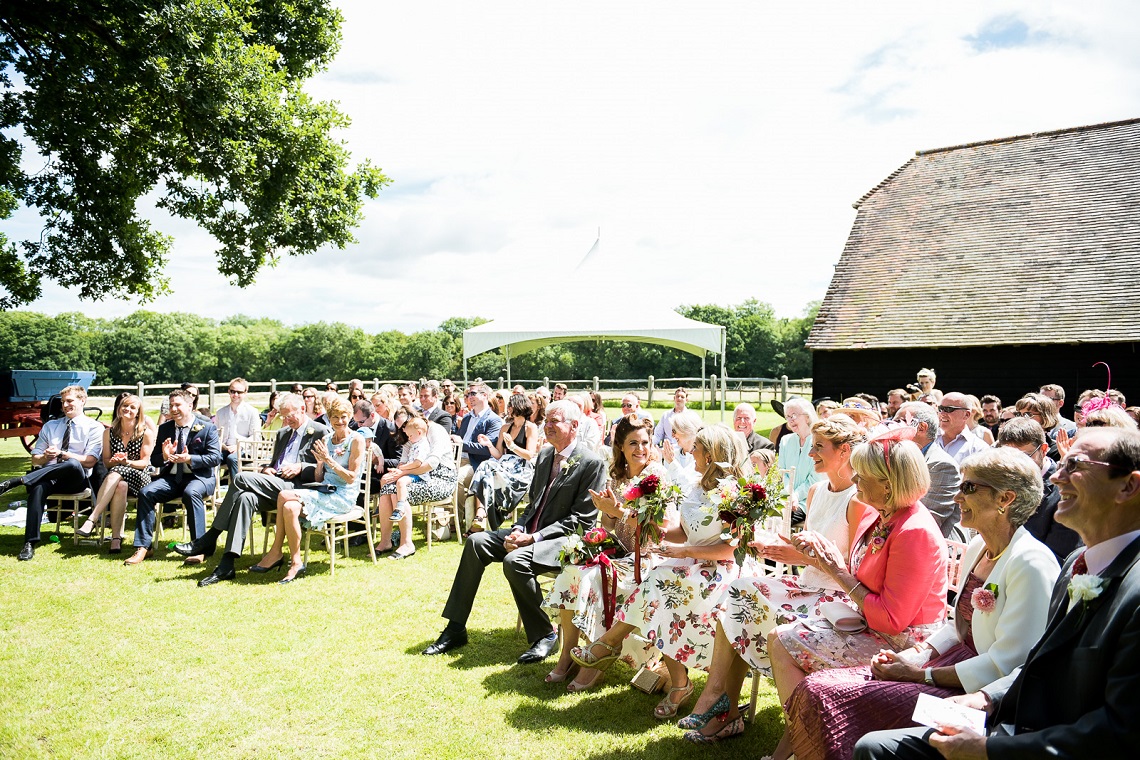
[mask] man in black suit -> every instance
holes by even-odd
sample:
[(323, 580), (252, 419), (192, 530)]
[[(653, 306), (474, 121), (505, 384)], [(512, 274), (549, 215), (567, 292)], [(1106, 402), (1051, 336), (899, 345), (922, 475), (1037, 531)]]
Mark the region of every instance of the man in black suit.
[(454, 418), (444, 410), (439, 400), (437, 388), (428, 381), (419, 387), (419, 402), (424, 415), (429, 421), (437, 423), (450, 435), (454, 432)]
[(1076, 531), (1087, 546), (1070, 555), (1054, 588), (1048, 626), (1020, 670), (956, 701), (989, 712), (989, 737), (952, 729), (904, 729), (869, 733), (856, 744), (855, 758), (1105, 758), (1135, 758), (1140, 739), (1140, 571), (1140, 432), (1113, 428), (1086, 428), (1080, 433), (1052, 479), (1061, 494), (1055, 518)]
[(549, 444), (539, 452), (530, 489), (530, 505), (518, 523), (509, 528), (474, 533), (465, 543), (462, 556), (443, 615), (450, 621), (437, 640), (423, 652), (427, 655), (439, 654), (467, 644), (466, 625), (485, 567), (492, 562), (501, 562), (531, 647), (517, 660), (521, 663), (540, 662), (556, 648), (557, 636), (541, 607), (542, 595), (536, 578), (539, 574), (560, 569), (558, 555), (568, 536), (580, 527), (587, 529), (593, 525), (597, 514), (589, 493), (589, 489), (600, 490), (605, 480), (605, 465), (601, 457), (577, 443), (577, 427), (582, 411), (572, 402), (564, 400), (550, 404), (545, 419), (545, 433)]
[(135, 566), (154, 554), (152, 547), (156, 505), (181, 497), (187, 512), (190, 534), (195, 540), (205, 532), (205, 497), (215, 491), (215, 469), (221, 460), (221, 449), (217, 428), (209, 421), (202, 421), (195, 416), (193, 396), (189, 391), (179, 389), (169, 393), (171, 419), (158, 427), (156, 444), (151, 459), (153, 465), (160, 468), (160, 474), (140, 491), (138, 498), (136, 528), (134, 539), (135, 553), (123, 563)]
[(199, 564), (215, 552), (218, 540), (224, 531), (227, 535), (225, 553), (211, 574), (199, 581), (199, 588), (212, 585), (222, 580), (232, 580), (235, 576), (234, 562), (241, 554), (250, 529), (255, 508), (270, 509), (276, 506), (277, 495), (282, 491), (315, 480), (315, 458), (310, 450), (314, 442), (323, 438), (328, 432), (326, 428), (305, 415), (303, 397), (285, 393), (278, 402), (283, 427), (277, 432), (270, 464), (257, 473), (239, 472), (227, 492), (209, 530), (196, 540), (174, 546), (174, 551), (187, 559), (187, 564)]

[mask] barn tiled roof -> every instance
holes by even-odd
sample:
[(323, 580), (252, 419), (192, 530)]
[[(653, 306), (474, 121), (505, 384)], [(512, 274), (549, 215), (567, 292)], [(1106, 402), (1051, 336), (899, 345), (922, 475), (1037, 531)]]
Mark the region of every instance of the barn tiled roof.
[(1140, 118), (920, 152), (857, 202), (858, 214), (806, 345), (812, 349), (893, 348), (1049, 343), (1140, 341)]

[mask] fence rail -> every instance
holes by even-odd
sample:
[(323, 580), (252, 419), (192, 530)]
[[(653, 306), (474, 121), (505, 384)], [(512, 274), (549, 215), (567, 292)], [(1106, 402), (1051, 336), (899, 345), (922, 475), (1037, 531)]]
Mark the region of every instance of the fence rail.
[[(512, 384), (532, 388), (541, 385), (552, 387), (554, 383), (563, 383), (571, 390), (597, 391), (606, 398), (633, 392), (645, 397), (647, 406), (653, 403), (656, 395), (658, 401), (670, 400), (676, 386), (688, 388), (691, 405), (712, 406), (749, 402), (758, 404), (775, 399), (786, 401), (789, 396), (797, 395), (810, 398), (812, 394), (812, 378), (789, 379), (786, 375), (779, 378), (725, 378), (721, 395), (721, 378), (711, 373), (706, 379), (698, 376), (682, 377), (609, 378), (565, 379), (545, 377), (538, 379), (514, 379)], [(159, 397), (181, 386), (177, 383), (155, 384), (139, 383), (135, 385), (114, 385), (90, 386), (88, 393), (94, 397), (110, 397), (124, 391), (133, 393), (142, 398)], [(301, 381), (272, 379), (268, 381), (248, 382), (251, 394), (267, 399), (270, 393), (290, 388), (294, 383), (322, 389), (331, 379)], [(228, 381), (209, 380), (196, 384), (210, 409), (215, 409), (224, 402)], [(417, 381), (372, 379), (363, 381), (367, 390), (376, 391), (385, 383), (400, 384)], [(483, 379), (491, 386), (503, 390), (507, 388), (505, 377)], [(349, 380), (335, 380), (342, 390), (347, 386)]]

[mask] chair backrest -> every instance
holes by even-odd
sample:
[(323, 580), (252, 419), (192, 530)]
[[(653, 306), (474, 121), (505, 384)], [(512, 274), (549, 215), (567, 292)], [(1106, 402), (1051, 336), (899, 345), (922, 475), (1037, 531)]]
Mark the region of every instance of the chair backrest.
[(951, 540), (947, 540), (948, 561), (947, 565), (948, 595), (948, 614), (952, 615), (954, 610), (950, 603), (962, 588), (962, 561), (967, 548), (967, 544)]

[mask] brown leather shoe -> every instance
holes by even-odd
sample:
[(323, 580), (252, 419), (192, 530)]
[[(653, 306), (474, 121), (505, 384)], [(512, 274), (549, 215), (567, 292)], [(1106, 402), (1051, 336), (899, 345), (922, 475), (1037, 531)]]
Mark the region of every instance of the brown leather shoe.
[(140, 564), (146, 559), (152, 557), (154, 553), (153, 548), (141, 548), (136, 548), (136, 549), (132, 556), (124, 561), (124, 565), (131, 566)]
[(203, 563), (205, 559), (205, 554), (198, 554), (185, 557), (183, 564), (186, 565), (199, 565)]

